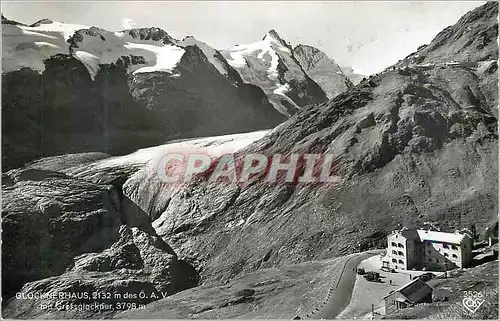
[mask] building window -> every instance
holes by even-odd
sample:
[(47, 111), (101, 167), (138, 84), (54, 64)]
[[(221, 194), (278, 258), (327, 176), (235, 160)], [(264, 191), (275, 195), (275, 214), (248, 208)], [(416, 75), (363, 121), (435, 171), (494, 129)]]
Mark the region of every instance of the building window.
[(399, 243), (398, 242), (398, 247), (402, 248), (405, 246), (403, 244)]
[(452, 256), (453, 258), (457, 258), (457, 255), (456, 254), (452, 254)]
[(431, 252), (432, 251), (428, 250), (428, 254), (431, 254)]
[(398, 263), (403, 264), (405, 263), (401, 260), (398, 260)]
[(398, 245), (394, 242), (392, 242), (391, 245), (395, 247)]
[(446, 257), (450, 256), (446, 253), (444, 253), (444, 256)]
[(397, 261), (394, 257), (392, 260), (393, 263), (397, 263)]
[(397, 255), (397, 251), (393, 250), (392, 249), (392, 253), (395, 255)]
[(403, 256), (404, 256), (404, 253), (400, 251), (398, 251), (398, 255)]
[(452, 249), (454, 250), (458, 250), (458, 247), (456, 245), (452, 245)]
[(449, 245), (445, 243), (443, 245), (444, 250), (445, 249), (449, 249)]

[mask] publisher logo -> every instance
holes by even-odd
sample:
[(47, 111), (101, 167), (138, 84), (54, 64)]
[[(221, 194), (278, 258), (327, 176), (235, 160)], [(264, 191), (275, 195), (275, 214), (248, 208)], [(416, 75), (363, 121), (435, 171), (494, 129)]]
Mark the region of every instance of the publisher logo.
[(464, 297), (462, 301), (463, 306), (470, 312), (473, 314), (478, 310), (485, 301), (482, 292), (474, 291), (465, 291), (464, 293)]

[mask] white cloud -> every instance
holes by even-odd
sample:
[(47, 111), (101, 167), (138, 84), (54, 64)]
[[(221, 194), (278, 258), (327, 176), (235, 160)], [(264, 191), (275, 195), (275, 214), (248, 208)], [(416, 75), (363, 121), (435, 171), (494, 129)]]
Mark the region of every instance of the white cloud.
[(136, 25), (136, 24), (133, 19), (128, 18), (124, 18), (122, 19), (122, 23), (121, 25), (123, 29), (131, 29), (135, 27)]

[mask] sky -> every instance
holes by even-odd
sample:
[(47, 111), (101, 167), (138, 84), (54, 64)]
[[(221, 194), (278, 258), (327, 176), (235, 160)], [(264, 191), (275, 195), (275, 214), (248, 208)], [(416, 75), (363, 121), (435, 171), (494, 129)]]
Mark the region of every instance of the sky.
[(160, 27), (176, 38), (181, 39), (189, 34), (217, 49), (225, 49), (238, 44), (245, 44), (258, 41), (271, 29), (275, 29), (282, 38), (294, 46), (300, 43), (314, 46), (323, 51), (342, 66), (352, 66), (355, 72), (367, 75), (378, 72), (415, 51), (420, 45), (429, 43), (439, 31), (456, 22), (465, 13), (484, 3), (484, 1), (425, 1), (405, 2), (387, 1), (383, 2), (367, 1), (167, 1), (160, 2), (106, 1), (59, 1), (55, 2), (41, 1), (2, 1), (2, 12), (7, 18), (28, 24), (43, 18), (64, 22), (94, 26), (112, 31), (138, 27)]

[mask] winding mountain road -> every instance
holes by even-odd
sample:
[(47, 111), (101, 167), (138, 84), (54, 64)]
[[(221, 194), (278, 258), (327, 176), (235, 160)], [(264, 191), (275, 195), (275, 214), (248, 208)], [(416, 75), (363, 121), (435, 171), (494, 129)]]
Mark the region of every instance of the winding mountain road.
[(343, 267), (334, 281), (333, 286), (326, 302), (320, 309), (308, 318), (313, 319), (334, 319), (339, 313), (345, 309), (350, 302), (352, 293), (356, 278), (356, 274), (355, 270), (362, 261), (372, 256), (377, 255), (383, 252), (383, 250), (373, 250), (375, 251), (364, 252), (357, 255), (348, 257), (344, 262)]

